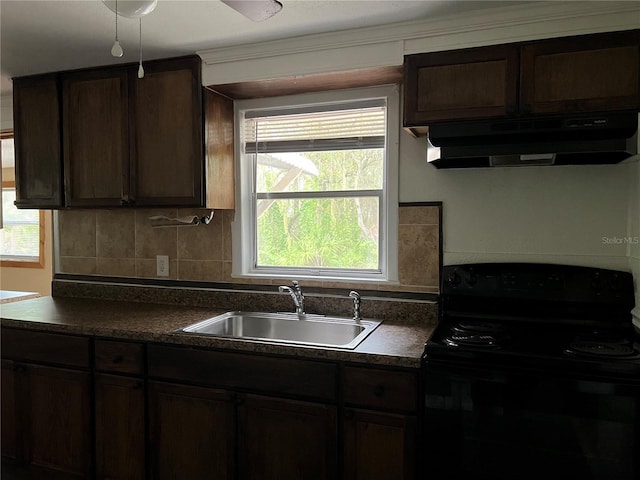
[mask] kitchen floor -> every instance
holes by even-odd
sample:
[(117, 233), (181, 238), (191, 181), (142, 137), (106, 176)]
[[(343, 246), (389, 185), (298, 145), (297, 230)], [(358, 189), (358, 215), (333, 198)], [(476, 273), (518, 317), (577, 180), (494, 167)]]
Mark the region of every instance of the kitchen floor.
[(2, 463), (1, 471), (1, 475), (2, 480), (30, 480), (30, 474), (22, 468)]

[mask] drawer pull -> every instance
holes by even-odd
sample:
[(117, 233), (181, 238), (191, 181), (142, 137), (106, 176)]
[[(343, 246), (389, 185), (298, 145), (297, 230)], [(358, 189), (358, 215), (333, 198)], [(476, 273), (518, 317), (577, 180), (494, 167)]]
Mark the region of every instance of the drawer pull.
[(384, 387), (380, 385), (379, 385), (375, 387), (374, 386), (373, 392), (376, 397), (381, 397), (384, 395), (385, 391)]

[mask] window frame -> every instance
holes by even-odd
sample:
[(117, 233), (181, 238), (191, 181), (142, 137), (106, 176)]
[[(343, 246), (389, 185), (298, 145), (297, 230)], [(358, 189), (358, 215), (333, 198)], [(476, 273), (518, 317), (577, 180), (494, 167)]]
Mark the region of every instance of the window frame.
[[(45, 258), (44, 254), (45, 246), (45, 216), (44, 211), (39, 210), (39, 247), (38, 260), (16, 260), (18, 259), (4, 260), (0, 254), (0, 268), (45, 268)], [(12, 130), (4, 130), (0, 132), (0, 142), (15, 138)], [(1, 189), (9, 188), (16, 189), (15, 180), (3, 180), (1, 183)], [(5, 221), (6, 217), (3, 212), (0, 212), (0, 228), (4, 228)]]
[[(234, 135), (239, 141), (235, 142), (236, 192), (236, 210), (232, 228), (232, 278), (271, 279), (290, 278), (326, 281), (367, 282), (398, 284), (398, 239), (397, 234), (398, 212), (398, 161), (400, 109), (398, 84), (372, 87), (301, 94), (286, 96), (234, 101)], [(281, 112), (290, 109), (310, 108), (325, 104), (350, 104), (373, 99), (384, 99), (386, 103), (386, 119), (384, 181), (380, 211), (379, 271), (343, 269), (294, 267), (256, 267), (257, 250), (255, 201), (257, 196), (255, 181), (255, 162), (247, 162), (243, 151), (244, 145), (243, 130), (244, 112), (255, 112), (260, 110)]]

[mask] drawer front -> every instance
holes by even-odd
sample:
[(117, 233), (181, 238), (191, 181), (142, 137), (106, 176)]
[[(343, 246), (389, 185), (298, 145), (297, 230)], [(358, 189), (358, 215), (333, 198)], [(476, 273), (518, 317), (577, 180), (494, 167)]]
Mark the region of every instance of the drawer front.
[(220, 352), (196, 349), (148, 345), (148, 377), (222, 388), (244, 389), (255, 392), (291, 396), (299, 396), (335, 402), (337, 386), (337, 366), (329, 363), (238, 353)]
[(105, 340), (96, 340), (95, 345), (95, 366), (98, 371), (137, 375), (143, 375), (144, 371), (144, 349), (142, 344)]
[(396, 410), (406, 412), (415, 412), (417, 408), (417, 395), (418, 373), (347, 366), (344, 369), (344, 399), (346, 404), (368, 408)]
[(1, 339), (2, 357), (14, 360), (18, 360), (28, 362), (45, 363), (80, 368), (89, 368), (89, 338), (71, 335), (49, 333), (18, 329), (2, 328)]

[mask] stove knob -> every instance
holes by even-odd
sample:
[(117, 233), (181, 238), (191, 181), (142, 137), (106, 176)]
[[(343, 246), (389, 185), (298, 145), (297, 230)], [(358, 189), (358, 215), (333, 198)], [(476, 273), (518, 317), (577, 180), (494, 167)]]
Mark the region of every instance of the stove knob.
[(620, 283), (618, 274), (613, 274), (609, 286), (610, 291), (617, 297), (620, 297), (621, 295), (620, 287)]
[(593, 274), (593, 278), (591, 284), (591, 289), (596, 295), (600, 295), (602, 293), (603, 283), (602, 285), (602, 280), (599, 273), (597, 272)]
[(467, 285), (472, 287), (473, 286), (476, 284), (477, 284), (478, 280), (477, 276), (473, 270), (470, 270), (466, 280)]
[(456, 272), (453, 272), (448, 278), (447, 280), (449, 284), (453, 287), (455, 287), (459, 286), (462, 280), (461, 276)]

